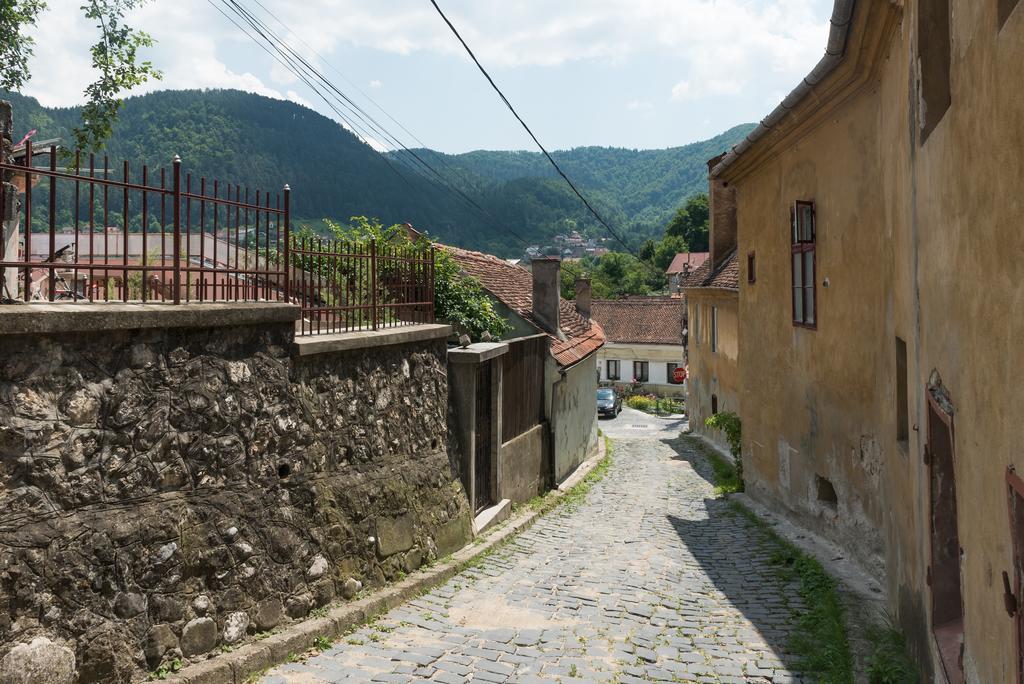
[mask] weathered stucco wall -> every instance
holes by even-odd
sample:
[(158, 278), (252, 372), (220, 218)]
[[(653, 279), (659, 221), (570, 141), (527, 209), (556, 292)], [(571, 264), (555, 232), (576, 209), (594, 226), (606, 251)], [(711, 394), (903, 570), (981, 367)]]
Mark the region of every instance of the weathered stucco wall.
[[(690, 428), (695, 432), (705, 436), (727, 450), (728, 443), (720, 430), (708, 428), (703, 423), (712, 413), (712, 396), (717, 397), (718, 412), (735, 412), (743, 417), (740, 405), (740, 383), (738, 359), (738, 315), (739, 305), (737, 293), (720, 290), (689, 289), (687, 293), (690, 307), (689, 320), (696, 320), (698, 306), (701, 319), (700, 325), (691, 330), (688, 351), (688, 363), (690, 370), (688, 385), (687, 406)], [(718, 317), (718, 340), (717, 351), (712, 352), (710, 340), (712, 307), (717, 307)]]
[(574, 471), (597, 446), (597, 411), (596, 406), (597, 374), (592, 359), (585, 359), (567, 369), (561, 380), (552, 360), (545, 375), (554, 381), (554, 415), (552, 419), (554, 434), (554, 470), (555, 482), (560, 483)]
[[(1024, 192), (1024, 94), (1006, 84), (1024, 82), (1024, 4), (1019, 4), (1000, 28), (996, 2), (950, 0), (952, 105), (922, 144), (917, 56), (919, 0), (896, 7), (881, 0), (858, 4), (846, 64), (859, 60), (864, 66), (854, 89), (837, 99), (813, 99), (800, 133), (736, 166), (729, 179), (737, 186), (740, 252), (757, 252), (758, 282), (741, 285), (740, 357), (746, 474), (754, 494), (790, 508), (841, 542), (863, 562), (884, 558), (891, 604), (929, 681), (943, 677), (931, 627), (933, 594), (927, 580), (931, 553), (929, 472), (923, 458), (927, 426), (926, 384), (933, 370), (939, 373), (954, 405), (954, 455), (964, 619), (964, 674), (968, 682), (1017, 681), (1016, 625), (1003, 606), (1001, 572), (1013, 575), (1013, 536), (1007, 511), (1006, 467), (1024, 468), (1024, 428), (1012, 411), (1024, 401), (1024, 320), (1017, 314), (1024, 305)], [(812, 199), (817, 203), (818, 329), (811, 332), (790, 324), (789, 207), (795, 199)], [(897, 442), (896, 336), (907, 342), (908, 440)], [(815, 504), (814, 475), (830, 477), (839, 501), (834, 508)], [(889, 34), (880, 21), (865, 27), (863, 17), (881, 18), (886, 11), (898, 16)], [(865, 58), (861, 46), (882, 35), (885, 49)]]
[[(864, 144), (878, 136), (876, 99), (861, 96), (836, 113), (836, 123), (816, 130), (737, 183), (740, 253), (756, 253), (758, 273), (756, 283), (741, 282), (739, 305), (745, 475), (752, 495), (782, 503), (810, 524), (844, 544), (863, 562), (880, 570), (883, 564), (881, 529), (884, 512), (881, 490), (883, 404), (875, 393), (881, 387), (879, 370), (891, 366), (885, 318), (878, 313), (886, 298), (886, 282), (877, 266), (885, 260), (886, 245), (878, 228), (885, 222), (878, 203), (863, 200), (881, 195), (876, 149)], [(790, 234), (790, 210), (796, 200), (816, 201), (817, 329), (810, 330), (793, 325)], [(837, 501), (819, 496), (819, 478), (829, 481), (835, 490)]]
[[(952, 31), (951, 106), (923, 145), (916, 150), (912, 195), (908, 195), (914, 221), (912, 232), (918, 237), (917, 284), (920, 292), (919, 425), (925, 429), (923, 386), (932, 370), (938, 370), (954, 404), (955, 470), (958, 504), (965, 633), (964, 670), (969, 682), (1018, 681), (1014, 621), (1003, 608), (1001, 572), (1014, 576), (1012, 560), (1014, 534), (1007, 510), (1006, 470), (1009, 465), (1024, 473), (1024, 425), (1017, 413), (1024, 400), (1024, 191), (1024, 93), (1018, 85), (1024, 82), (1024, 4), (1019, 3), (1000, 29), (996, 2), (951, 1)], [(921, 572), (907, 589), (928, 596)]]
[(550, 470), (549, 453), (549, 427), (547, 423), (542, 423), (502, 444), (499, 454), (499, 462), (501, 489), (499, 494), (501, 498), (508, 498), (514, 503), (523, 503), (545, 492)]
[(444, 340), (293, 358), (291, 323), (197, 329), (187, 328), (0, 337), (0, 677), (24, 667), (25, 647), (9, 654), (13, 646), (41, 637), (55, 642), (47, 651), (72, 660), (82, 681), (128, 681), (177, 656), (193, 659), (358, 592), (361, 585), (373, 587), (464, 545), (471, 532), (468, 506), (448, 447)]

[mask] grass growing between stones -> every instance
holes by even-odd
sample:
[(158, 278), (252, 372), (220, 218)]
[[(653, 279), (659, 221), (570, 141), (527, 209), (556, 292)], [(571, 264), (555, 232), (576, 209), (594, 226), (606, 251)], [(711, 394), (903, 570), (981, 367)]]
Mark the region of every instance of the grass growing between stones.
[(605, 455), (582, 480), (560, 496), (557, 490), (549, 491), (513, 508), (515, 512), (525, 509), (533, 510), (543, 515), (561, 505), (569, 505), (573, 511), (586, 497), (593, 485), (605, 476), (612, 463), (613, 443), (611, 439), (606, 436), (601, 436), (605, 444)]
[[(771, 560), (781, 580), (797, 583), (799, 595), (807, 609), (797, 617), (796, 629), (791, 639), (790, 650), (797, 659), (790, 667), (812, 677), (811, 681), (827, 684), (853, 684), (853, 660), (847, 635), (843, 606), (833, 578), (827, 574), (819, 562), (777, 535), (771, 527), (752, 512), (737, 502), (732, 502), (731, 509), (754, 524), (772, 548)], [(883, 682), (909, 680), (877, 680)]]
[(728, 494), (740, 492), (744, 490), (742, 479), (734, 465), (702, 440), (694, 436), (685, 434), (680, 437), (690, 446), (700, 451), (707, 459), (712, 468), (715, 482), (714, 483), (715, 494), (720, 497)]

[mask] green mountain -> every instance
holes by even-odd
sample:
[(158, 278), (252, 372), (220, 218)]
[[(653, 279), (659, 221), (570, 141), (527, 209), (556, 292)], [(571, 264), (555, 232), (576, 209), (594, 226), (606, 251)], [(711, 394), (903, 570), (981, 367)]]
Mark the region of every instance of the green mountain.
[[(126, 158), (137, 172), (146, 163), (153, 169), (168, 165), (176, 153), (196, 182), (200, 176), (274, 192), (288, 182), (292, 189), (293, 216), (314, 223), (325, 217), (343, 221), (354, 215), (376, 216), (386, 223), (408, 222), (444, 241), (505, 256), (519, 255), (525, 246), (513, 233), (530, 243), (545, 244), (556, 233), (572, 227), (595, 237), (605, 232), (538, 153), (481, 151), (451, 156), (426, 149), (414, 151), (480, 206), (475, 208), (428, 173), (406, 152), (379, 154), (335, 122), (301, 105), (232, 90), (160, 91), (126, 100), (107, 151), (114, 169)], [(708, 141), (660, 151), (589, 147), (554, 153), (558, 161), (606, 219), (635, 246), (648, 237), (659, 235), (671, 212), (689, 196), (706, 187), (706, 160), (739, 141), (752, 127), (742, 125)], [(0, 97), (13, 102), (16, 139), (34, 127), (37, 140), (55, 138), (67, 141), (80, 116), (77, 108), (45, 108), (32, 98), (0, 91)]]
[[(641, 230), (653, 227), (658, 235), (677, 207), (695, 193), (707, 190), (707, 161), (735, 144), (753, 129), (753, 123), (735, 127), (709, 140), (667, 149), (644, 150), (604, 147), (583, 147), (551, 153), (559, 165), (587, 196), (598, 200), (624, 216), (629, 225)], [(449, 168), (459, 173), (459, 177), (485, 191), (515, 197), (544, 192), (550, 181), (565, 186), (542, 153), (522, 151), (477, 151), (456, 155), (447, 155), (429, 150), (415, 150), (436, 167)]]

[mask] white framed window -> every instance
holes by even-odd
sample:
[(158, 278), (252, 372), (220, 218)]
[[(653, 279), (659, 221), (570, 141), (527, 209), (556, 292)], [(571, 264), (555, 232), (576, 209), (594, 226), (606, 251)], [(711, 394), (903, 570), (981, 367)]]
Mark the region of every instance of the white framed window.
[(610, 359), (606, 361), (606, 376), (608, 380), (620, 380), (620, 364), (619, 360), (614, 360)]
[(649, 363), (646, 361), (634, 361), (634, 380), (638, 382), (649, 382)]

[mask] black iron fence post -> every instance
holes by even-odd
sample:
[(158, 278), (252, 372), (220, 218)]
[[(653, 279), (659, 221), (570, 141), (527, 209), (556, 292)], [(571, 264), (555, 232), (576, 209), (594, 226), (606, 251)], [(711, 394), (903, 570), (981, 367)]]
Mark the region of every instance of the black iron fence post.
[(283, 259), (284, 281), (283, 291), (285, 301), (290, 303), (291, 299), (290, 294), (290, 280), (291, 276), (290, 267), (290, 252), (291, 248), (290, 235), (290, 187), (287, 183), (283, 188), (284, 198), (284, 214), (283, 218), (284, 224), (284, 250)]
[(430, 261), (427, 288), (429, 300), (429, 322), (432, 323), (436, 322), (436, 303), (435, 280), (436, 254), (436, 248), (431, 244), (430, 251)]
[(377, 292), (377, 249), (376, 240), (372, 239), (370, 244), (371, 250), (371, 266), (370, 270), (371, 288), (372, 329), (376, 331), (378, 328), (378, 318), (377, 303), (378, 299)]
[(31, 262), (32, 222), (32, 180), (30, 170), (32, 163), (33, 148), (32, 141), (26, 141), (25, 155), (25, 207), (24, 211), (25, 221), (25, 250), (24, 259), (26, 265), (24, 269), (24, 298), (26, 302), (31, 301), (31, 286), (32, 282), (30, 260)]
[(180, 221), (181, 189), (180, 185), (181, 159), (176, 154), (173, 160), (172, 183), (173, 204), (172, 208), (173, 218), (173, 254), (172, 258), (173, 268), (173, 304), (180, 304), (180, 298), (181, 266), (180, 262), (181, 248), (181, 228)]

